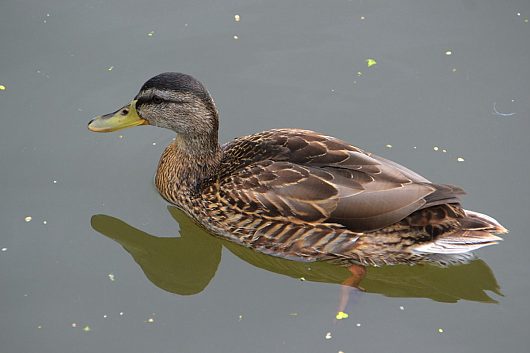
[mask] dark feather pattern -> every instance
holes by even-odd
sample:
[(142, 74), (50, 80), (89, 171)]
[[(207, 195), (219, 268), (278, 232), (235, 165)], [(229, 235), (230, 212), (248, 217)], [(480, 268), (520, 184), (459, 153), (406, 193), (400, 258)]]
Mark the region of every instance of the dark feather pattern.
[[(303, 221), (312, 222), (316, 221), (340, 224), (350, 230), (357, 232), (368, 232), (388, 226), (401, 220), (418, 209), (431, 206), (442, 200), (456, 201), (460, 188), (432, 184), (413, 173), (404, 173), (393, 164), (385, 164), (383, 158), (375, 159), (370, 155), (340, 140), (304, 130), (285, 129), (268, 131), (241, 139), (237, 139), (223, 148), (225, 155), (222, 161), (221, 175), (230, 174), (229, 180), (220, 177), (220, 189), (224, 191), (238, 190), (235, 195), (228, 192), (222, 193), (225, 199), (238, 198), (241, 193), (252, 193), (252, 198), (260, 201), (263, 207), (262, 211), (269, 216), (282, 216), (287, 215)], [(249, 163), (238, 170), (234, 170), (234, 158)], [(254, 149), (245, 149), (252, 143), (260, 147), (262, 154), (258, 156)]]
[[(211, 231), (269, 254), (304, 261), (326, 260), (346, 264), (376, 265), (428, 261), (435, 259), (438, 263), (470, 260), (470, 256), (442, 255), (435, 257), (429, 247), (437, 239), (450, 238), (452, 234), (460, 234), (469, 227), (486, 229), (481, 236), (473, 240), (472, 248), (488, 245), (501, 239), (489, 233), (503, 231), (497, 224), (487, 223), (478, 219), (469, 221), (459, 203), (459, 196), (464, 193), (460, 187), (432, 183), (401, 165), (366, 152), (338, 139), (306, 130), (290, 129), (278, 129), (238, 138), (222, 146), (222, 158), (214, 174), (207, 179), (199, 195), (195, 195), (192, 203), (189, 198), (172, 198), (160, 188), (162, 193), (170, 202), (179, 205)], [(463, 246), (461, 254), (470, 250)]]

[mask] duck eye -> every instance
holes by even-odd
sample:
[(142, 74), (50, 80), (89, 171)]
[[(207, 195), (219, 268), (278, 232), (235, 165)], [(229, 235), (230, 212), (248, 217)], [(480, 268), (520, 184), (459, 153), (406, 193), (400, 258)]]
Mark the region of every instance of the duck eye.
[(163, 100), (159, 97), (155, 96), (153, 97), (153, 101), (155, 104), (159, 104), (163, 102)]

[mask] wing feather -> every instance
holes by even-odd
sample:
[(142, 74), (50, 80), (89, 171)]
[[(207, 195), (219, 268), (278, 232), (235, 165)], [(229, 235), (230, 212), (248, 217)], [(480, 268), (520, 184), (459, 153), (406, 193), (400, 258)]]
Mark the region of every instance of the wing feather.
[[(396, 163), (365, 152), (338, 139), (305, 130), (279, 129), (239, 138), (224, 146), (224, 155), (218, 183), (220, 194), (228, 204), (235, 205), (243, 212), (252, 212), (271, 217), (283, 217), (295, 222), (324, 222), (340, 224), (353, 231), (364, 232), (381, 228), (400, 221), (418, 209), (445, 203), (456, 203), (463, 190), (454, 186), (433, 184), (418, 174)], [(249, 202), (236, 202), (243, 199)]]

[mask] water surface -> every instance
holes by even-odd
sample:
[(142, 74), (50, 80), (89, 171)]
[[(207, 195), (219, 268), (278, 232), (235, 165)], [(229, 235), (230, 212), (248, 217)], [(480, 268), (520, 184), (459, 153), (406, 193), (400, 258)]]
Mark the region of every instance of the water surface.
[[(530, 213), (529, 161), (530, 5), (527, 1), (289, 1), (106, 1), (10, 0), (0, 3), (0, 107), (2, 116), (0, 134), (0, 351), (5, 352), (340, 352), (522, 352), (528, 347), (530, 268), (527, 220)], [(151, 182), (160, 155), (174, 135), (149, 126), (107, 134), (90, 134), (85, 127), (91, 116), (112, 111), (129, 101), (147, 78), (164, 71), (180, 71), (194, 75), (208, 86), (221, 112), (220, 141), (274, 127), (300, 127), (333, 135), (412, 168), (435, 182), (459, 184), (469, 193), (464, 199), (465, 207), (493, 215), (511, 230), (502, 244), (477, 251), (480, 259), (466, 266), (442, 269), (431, 266), (372, 268), (361, 285), (365, 291), (354, 296), (348, 308), (349, 319), (334, 321), (342, 281), (350, 274), (344, 269), (325, 264), (301, 264), (262, 255), (210, 236), (160, 198)], [(368, 68), (367, 59), (377, 62)]]

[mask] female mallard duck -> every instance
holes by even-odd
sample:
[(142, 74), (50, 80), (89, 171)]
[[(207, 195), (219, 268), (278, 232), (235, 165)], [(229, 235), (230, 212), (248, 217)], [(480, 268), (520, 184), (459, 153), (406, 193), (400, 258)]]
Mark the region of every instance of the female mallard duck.
[(310, 261), (326, 260), (344, 264), (375, 265), (426, 262), (446, 264), (468, 261), (471, 257), (470, 251), (501, 241), (494, 233), (507, 233), (506, 229), (491, 217), (461, 208), (459, 197), (465, 192), (459, 187), (432, 183), (416, 173), (396, 163), (364, 151), (336, 138), (301, 129), (275, 129), (237, 138), (221, 147), (218, 142), (218, 113), (212, 98), (202, 84), (191, 76), (179, 73), (163, 73), (148, 80), (132, 102), (115, 112), (94, 118), (88, 126), (91, 131), (107, 132), (138, 125), (152, 125), (176, 131), (176, 140), (167, 147), (160, 160), (155, 179), (156, 187), (164, 198), (181, 209), (211, 232), (265, 253), (295, 260)]

